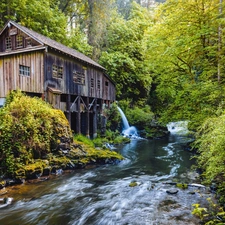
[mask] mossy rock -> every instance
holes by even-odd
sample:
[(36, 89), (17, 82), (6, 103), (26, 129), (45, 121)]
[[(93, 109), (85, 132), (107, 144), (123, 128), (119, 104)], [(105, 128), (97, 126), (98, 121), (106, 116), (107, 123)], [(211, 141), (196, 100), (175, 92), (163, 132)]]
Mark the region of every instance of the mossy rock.
[(188, 185), (184, 183), (177, 183), (176, 186), (177, 187), (181, 189), (187, 189), (188, 187)]
[(15, 172), (15, 175), (14, 175), (16, 179), (25, 179), (26, 177), (26, 172), (24, 168), (19, 168), (21, 169), (17, 169)]
[(138, 185), (139, 184), (135, 181), (132, 181), (129, 185), (129, 187), (134, 187)]

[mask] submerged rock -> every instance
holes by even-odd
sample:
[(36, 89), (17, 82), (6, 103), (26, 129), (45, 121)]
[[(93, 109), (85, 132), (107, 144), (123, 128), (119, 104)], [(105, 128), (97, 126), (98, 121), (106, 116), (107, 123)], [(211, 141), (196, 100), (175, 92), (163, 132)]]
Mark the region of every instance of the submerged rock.
[(177, 194), (179, 190), (174, 188), (170, 189), (165, 191), (169, 194)]

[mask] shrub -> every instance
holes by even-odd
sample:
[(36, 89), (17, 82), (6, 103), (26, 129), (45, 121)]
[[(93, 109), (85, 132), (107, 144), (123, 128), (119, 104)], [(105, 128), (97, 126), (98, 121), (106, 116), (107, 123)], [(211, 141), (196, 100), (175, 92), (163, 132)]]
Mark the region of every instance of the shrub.
[(72, 136), (68, 121), (62, 111), (54, 109), (47, 103), (38, 98), (31, 98), (21, 93), (21, 91), (14, 91), (9, 94), (6, 99), (6, 103), (4, 107), (0, 109), (0, 166), (4, 168), (3, 172), (7, 172), (9, 175), (13, 175), (16, 170), (29, 163), (33, 163), (33, 160), (40, 158), (51, 152), (52, 150), (56, 149), (62, 138), (70, 140)]

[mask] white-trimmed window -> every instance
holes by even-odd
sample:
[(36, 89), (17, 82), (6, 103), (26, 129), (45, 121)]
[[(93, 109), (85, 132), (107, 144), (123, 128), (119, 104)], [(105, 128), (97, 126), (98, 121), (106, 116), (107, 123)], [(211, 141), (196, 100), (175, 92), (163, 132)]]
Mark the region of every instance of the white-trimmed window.
[(55, 65), (56, 64), (53, 64), (52, 69), (52, 74), (53, 78), (56, 78), (59, 79), (57, 78), (62, 79), (63, 77), (63, 67)]
[(6, 46), (6, 50), (11, 50), (12, 48), (12, 44), (11, 37), (6, 37), (5, 42)]
[(30, 67), (22, 65), (19, 65), (19, 74), (25, 76), (30, 76)]
[(74, 72), (73, 73), (73, 82), (78, 84), (85, 85), (85, 74), (81, 72), (76, 71)]
[(22, 48), (23, 46), (23, 37), (21, 35), (17, 35), (16, 38), (16, 47), (18, 48)]

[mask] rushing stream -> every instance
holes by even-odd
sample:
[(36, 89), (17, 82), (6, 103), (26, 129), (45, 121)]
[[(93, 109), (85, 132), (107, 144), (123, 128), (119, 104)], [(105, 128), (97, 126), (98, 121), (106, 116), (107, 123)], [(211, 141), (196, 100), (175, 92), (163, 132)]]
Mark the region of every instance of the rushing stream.
[[(190, 171), (190, 167), (193, 162), (190, 159), (191, 153), (184, 150), (183, 145), (186, 141), (184, 137), (175, 135), (171, 135), (163, 139), (153, 140), (132, 140), (130, 144), (123, 145), (117, 148), (126, 159), (117, 165), (108, 165), (76, 171), (58, 176), (49, 180), (34, 184), (28, 183), (22, 185), (11, 187), (8, 192), (9, 196), (14, 198), (14, 203), (6, 208), (0, 210), (0, 224), (3, 225), (117, 225), (156, 225), (162, 224), (169, 225), (197, 224), (197, 221), (191, 213), (191, 204), (203, 201), (201, 190), (191, 194), (187, 192), (194, 191), (194, 189), (184, 190), (180, 189), (178, 193), (174, 195), (167, 194), (167, 190), (175, 187), (165, 182), (176, 180), (180, 182), (193, 182)], [(131, 182), (136, 182), (137, 186), (130, 187)]]

